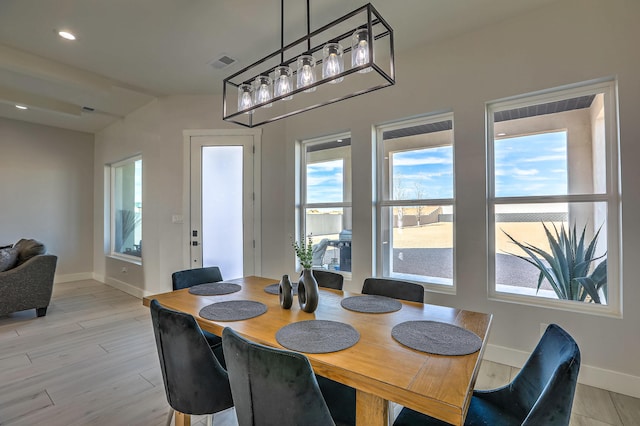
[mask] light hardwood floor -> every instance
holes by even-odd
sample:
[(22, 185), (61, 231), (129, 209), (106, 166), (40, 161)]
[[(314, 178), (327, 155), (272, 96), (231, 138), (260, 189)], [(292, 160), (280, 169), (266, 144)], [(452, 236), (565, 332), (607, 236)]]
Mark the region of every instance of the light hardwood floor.
[[(33, 309), (0, 318), (0, 425), (133, 425), (164, 425), (169, 408), (165, 396), (148, 309), (142, 306), (141, 300), (92, 280), (54, 285), (53, 299), (46, 317), (36, 318)], [(640, 400), (588, 386), (578, 385), (572, 416), (571, 426), (634, 426), (640, 424)], [(518, 370), (512, 367), (484, 361), (477, 384), (477, 388), (491, 388), (508, 382)], [(237, 426), (233, 409), (215, 416), (214, 425)], [(204, 417), (194, 417), (193, 424), (199, 426), (206, 424)]]

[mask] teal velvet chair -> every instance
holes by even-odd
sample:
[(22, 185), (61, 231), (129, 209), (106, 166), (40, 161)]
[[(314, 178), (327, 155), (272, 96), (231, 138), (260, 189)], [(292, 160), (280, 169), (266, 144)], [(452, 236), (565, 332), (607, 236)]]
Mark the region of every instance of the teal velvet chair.
[(239, 426), (329, 426), (345, 424), (332, 418), (330, 409), (324, 399), (309, 361), (303, 354), (291, 351), (269, 347), (249, 341), (230, 328), (225, 328), (222, 333), (224, 353), (228, 368), (229, 378)]
[[(511, 383), (498, 389), (474, 391), (465, 422), (465, 426), (565, 426), (569, 425), (572, 406), (580, 363), (580, 351), (574, 339), (558, 325), (550, 324), (526, 363)], [(404, 407), (392, 426), (444, 426), (449, 424)]]
[[(196, 268), (174, 272), (172, 275), (172, 282), (173, 290), (179, 290), (202, 284), (224, 281), (219, 267), (214, 266), (212, 267)], [(224, 365), (224, 360), (221, 347), (221, 337), (218, 336), (203, 329), (202, 331), (210, 345), (216, 352), (216, 354)]]
[(168, 425), (174, 410), (189, 415), (202, 415), (213, 414), (234, 406), (227, 372), (214, 354), (195, 319), (192, 315), (172, 310), (162, 306), (155, 298), (150, 305), (151, 316), (167, 400), (172, 409), (169, 414)]
[(383, 296), (398, 299), (422, 303), (424, 303), (424, 287), (419, 284), (400, 280), (381, 278), (367, 278), (364, 282), (362, 290), (363, 294)]
[(214, 266), (212, 267), (196, 268), (174, 272), (172, 275), (172, 280), (173, 290), (179, 290), (201, 284), (223, 281), (222, 275), (219, 267)]
[(319, 287), (339, 290), (343, 289), (344, 276), (340, 274), (333, 272), (325, 270), (319, 269), (313, 269), (313, 274), (317, 282)]

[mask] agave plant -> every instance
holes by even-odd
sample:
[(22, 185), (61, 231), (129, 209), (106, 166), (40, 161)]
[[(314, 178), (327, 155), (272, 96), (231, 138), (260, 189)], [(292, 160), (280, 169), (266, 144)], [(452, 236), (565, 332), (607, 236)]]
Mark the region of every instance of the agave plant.
[[(592, 240), (585, 246), (585, 225), (578, 239), (575, 225), (567, 230), (563, 224), (559, 230), (553, 224), (554, 234), (542, 222), (550, 248), (550, 252), (526, 243), (521, 243), (505, 232), (508, 238), (524, 251), (528, 256), (509, 253), (535, 266), (540, 272), (537, 287), (538, 292), (544, 279), (548, 281), (559, 299), (585, 301), (597, 303), (602, 303), (600, 291), (607, 295), (607, 277), (606, 252), (600, 256), (595, 257), (595, 251), (600, 230), (599, 228)], [(592, 268), (593, 264), (604, 257), (604, 260)]]

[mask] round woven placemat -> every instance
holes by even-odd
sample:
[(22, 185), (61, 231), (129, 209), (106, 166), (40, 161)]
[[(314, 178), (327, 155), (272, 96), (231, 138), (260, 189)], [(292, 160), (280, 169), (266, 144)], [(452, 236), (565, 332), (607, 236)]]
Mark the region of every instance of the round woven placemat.
[(191, 294), (203, 296), (222, 295), (237, 292), (241, 290), (241, 286), (238, 284), (222, 282), (218, 282), (216, 283), (207, 283), (194, 286), (189, 288), (189, 293)]
[(479, 350), (482, 345), (482, 340), (474, 333), (461, 327), (451, 324), (433, 321), (407, 321), (394, 326), (391, 333), (393, 338), (402, 344), (416, 350), (438, 355), (465, 355), (473, 353)]
[(341, 306), (346, 309), (357, 312), (366, 313), (386, 313), (398, 311), (402, 308), (402, 303), (395, 299), (387, 297), (374, 295), (366, 295), (364, 296), (354, 296), (345, 298), (341, 302)]
[(253, 318), (263, 314), (267, 311), (267, 306), (260, 302), (244, 300), (235, 300), (233, 301), (229, 301), (219, 302), (206, 306), (199, 311), (199, 316), (206, 319), (217, 321), (235, 321)]
[(281, 328), (276, 334), (276, 339), (280, 345), (288, 349), (300, 352), (311, 353), (325, 353), (334, 352), (346, 349), (354, 345), (358, 342), (360, 335), (358, 331), (350, 325), (334, 321), (320, 320), (308, 320), (290, 324)]
[[(264, 290), (265, 292), (270, 294), (279, 295), (279, 283), (275, 283), (277, 284), (272, 284), (265, 287)], [(297, 283), (293, 284), (292, 282), (293, 295), (297, 295)]]

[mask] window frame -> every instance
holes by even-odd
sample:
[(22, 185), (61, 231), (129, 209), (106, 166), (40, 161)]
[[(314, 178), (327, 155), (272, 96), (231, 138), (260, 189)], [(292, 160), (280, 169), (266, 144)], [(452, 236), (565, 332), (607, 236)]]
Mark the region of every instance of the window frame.
[[(120, 167), (133, 163), (134, 165), (137, 160), (142, 161), (142, 154), (137, 154), (109, 165), (109, 175), (110, 179), (109, 192), (110, 192), (109, 221), (110, 228), (109, 257), (125, 261), (139, 265), (142, 265), (143, 258), (142, 251), (139, 257), (125, 254), (115, 250), (116, 214), (115, 216), (116, 194), (115, 188), (116, 186), (116, 170)], [(143, 221), (142, 216), (140, 219), (141, 234), (142, 233)]]
[[(376, 225), (375, 246), (375, 268), (377, 275), (386, 278), (405, 280), (415, 282), (421, 285), (427, 290), (440, 293), (455, 294), (457, 290), (456, 277), (456, 184), (455, 149), (455, 124), (453, 111), (446, 111), (377, 125), (374, 130), (375, 140), (376, 165), (375, 170), (375, 221)], [(451, 144), (452, 152), (452, 198), (430, 198), (399, 200), (395, 200), (391, 198), (392, 191), (389, 187), (389, 198), (385, 200), (385, 176), (388, 178), (385, 166), (384, 132), (450, 120), (452, 124), (452, 140)], [(383, 209), (404, 206), (410, 207), (417, 206), (441, 206), (450, 205), (452, 209), (452, 265), (453, 269), (451, 283), (438, 283), (437, 277), (431, 277), (436, 279), (431, 281), (414, 279), (414, 275), (398, 275), (385, 274), (385, 269), (389, 269), (389, 265), (385, 264), (386, 259), (384, 246), (389, 244), (389, 237), (385, 235), (385, 227), (383, 223)], [(434, 145), (433, 148), (439, 147), (447, 145)]]
[[(486, 131), (487, 194), (487, 209), (488, 279), (487, 286), (489, 300), (591, 314), (618, 318), (622, 318), (622, 299), (621, 264), (620, 259), (622, 239), (621, 230), (621, 200), (619, 166), (619, 149), (617, 99), (617, 81), (612, 78), (570, 85), (493, 101), (485, 103)], [(581, 203), (605, 202), (607, 207), (607, 252), (608, 286), (607, 305), (555, 299), (532, 295), (525, 295), (496, 291), (496, 259), (495, 218), (496, 205), (517, 204), (566, 203)], [(571, 194), (569, 189), (565, 195), (495, 197), (495, 155), (494, 116), (496, 112), (531, 106), (601, 93), (603, 94), (605, 146), (605, 159), (606, 193), (583, 193)], [(510, 137), (524, 136), (519, 134)]]
[[(300, 185), (297, 193), (299, 198), (297, 203), (298, 207), (297, 217), (296, 232), (299, 241), (308, 234), (306, 220), (306, 210), (312, 208), (342, 208), (344, 213), (344, 209), (352, 209), (352, 201), (344, 201), (347, 193), (346, 188), (346, 183), (343, 178), (343, 202), (315, 203), (307, 203), (307, 147), (334, 141), (338, 139), (351, 139), (349, 162), (352, 163), (352, 133), (347, 131), (320, 137), (306, 139), (298, 141), (299, 153), (298, 157), (299, 161), (299, 165), (297, 168), (299, 175), (298, 181)], [(341, 274), (349, 280), (353, 272), (353, 264), (351, 271), (334, 270), (330, 271)], [(350, 180), (351, 187), (348, 192), (352, 195), (348, 198), (353, 199), (352, 194), (352, 177)], [(352, 176), (352, 164), (348, 164), (349, 172)], [(296, 271), (301, 270), (301, 266), (297, 263)], [(346, 166), (343, 163), (343, 175)]]

